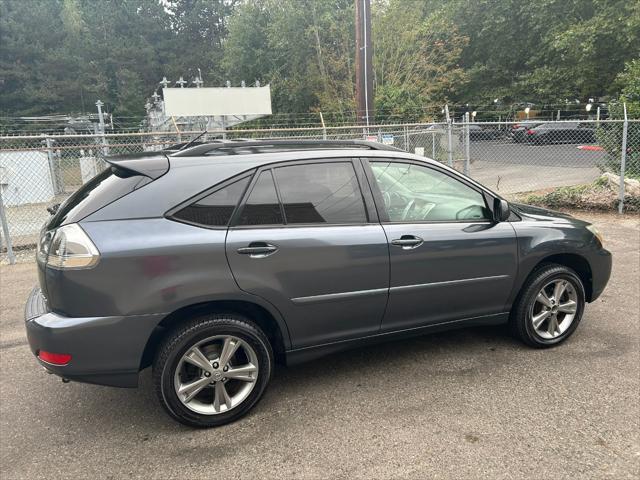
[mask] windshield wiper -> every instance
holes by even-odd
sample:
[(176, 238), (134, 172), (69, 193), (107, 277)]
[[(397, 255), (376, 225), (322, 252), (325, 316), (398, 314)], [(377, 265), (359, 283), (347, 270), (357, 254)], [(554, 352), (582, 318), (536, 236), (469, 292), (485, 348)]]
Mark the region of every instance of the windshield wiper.
[(199, 139), (206, 134), (207, 134), (207, 130), (205, 129), (204, 131), (178, 149), (178, 151), (181, 151), (187, 148), (193, 144)]

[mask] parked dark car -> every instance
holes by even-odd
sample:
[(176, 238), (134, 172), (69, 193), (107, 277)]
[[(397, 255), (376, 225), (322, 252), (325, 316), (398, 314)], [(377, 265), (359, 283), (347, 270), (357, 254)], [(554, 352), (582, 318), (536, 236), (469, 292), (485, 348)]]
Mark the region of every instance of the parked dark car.
[(108, 159), (110, 166), (64, 202), (42, 229), (37, 254), (39, 282), (25, 305), (26, 329), (31, 350), (45, 369), (68, 380), (123, 387), (136, 387), (139, 371), (151, 365), (157, 397), (170, 416), (190, 426), (216, 426), (235, 420), (249, 411), (262, 396), (277, 362), (289, 364), (314, 359), (346, 348), (463, 326), (508, 323), (515, 335), (534, 348), (550, 347), (565, 341), (577, 328), (586, 305), (600, 296), (609, 278), (612, 259), (595, 227), (571, 216), (523, 205), (511, 204), (473, 180), (437, 162), (374, 143), (354, 141), (252, 141), (207, 143), (170, 154), (160, 152)]
[(545, 123), (526, 130), (525, 135), (526, 141), (538, 145), (548, 144), (569, 143), (574, 144), (595, 143), (595, 130), (592, 123), (564, 122), (556, 122), (554, 123)]
[(524, 143), (527, 139), (527, 131), (536, 127), (541, 124), (538, 122), (534, 122), (524, 121), (517, 123), (513, 124), (511, 128), (510, 133), (512, 140), (516, 143)]
[[(469, 137), (471, 141), (494, 140), (502, 138), (505, 136), (505, 133), (497, 128), (491, 126), (469, 125)], [(464, 140), (465, 133), (463, 127), (463, 130), (460, 135), (461, 135), (461, 140)]]

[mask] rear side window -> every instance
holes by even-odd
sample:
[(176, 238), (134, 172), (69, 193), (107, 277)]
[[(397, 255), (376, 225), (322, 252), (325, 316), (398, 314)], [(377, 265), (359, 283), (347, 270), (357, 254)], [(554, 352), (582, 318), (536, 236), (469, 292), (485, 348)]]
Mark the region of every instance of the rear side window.
[(236, 207), (248, 184), (250, 177), (246, 177), (217, 190), (205, 197), (200, 199), (186, 207), (173, 214), (174, 218), (190, 223), (208, 226), (227, 226)]
[(136, 189), (152, 181), (150, 178), (127, 170), (111, 166), (97, 175), (85, 184), (60, 205), (56, 213), (49, 221), (46, 228), (50, 230), (65, 224), (77, 222), (103, 207), (132, 192)]
[(318, 223), (341, 224), (366, 223), (367, 217), (364, 202), (353, 165), (349, 162), (333, 162), (281, 167), (274, 170), (285, 214), (286, 224), (313, 224)]
[(239, 225), (273, 225), (282, 224), (283, 220), (279, 203), (271, 171), (268, 170), (261, 173), (246, 201), (238, 222)]

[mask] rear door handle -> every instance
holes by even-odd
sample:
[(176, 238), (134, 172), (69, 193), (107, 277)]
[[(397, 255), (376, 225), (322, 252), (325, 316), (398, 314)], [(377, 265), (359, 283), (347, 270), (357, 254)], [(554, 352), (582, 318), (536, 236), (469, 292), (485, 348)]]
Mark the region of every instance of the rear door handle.
[(237, 252), (240, 254), (248, 255), (253, 258), (263, 258), (273, 254), (279, 249), (274, 245), (263, 242), (252, 242), (246, 247), (237, 248)]
[(391, 241), (392, 245), (401, 247), (406, 250), (417, 248), (425, 242), (422, 238), (412, 235), (402, 235), (400, 239), (395, 239)]

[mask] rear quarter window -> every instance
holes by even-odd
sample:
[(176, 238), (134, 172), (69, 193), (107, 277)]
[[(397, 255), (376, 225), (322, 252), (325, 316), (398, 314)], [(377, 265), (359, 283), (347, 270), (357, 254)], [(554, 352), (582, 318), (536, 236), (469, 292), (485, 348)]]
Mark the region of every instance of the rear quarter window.
[(63, 202), (47, 224), (47, 231), (65, 224), (77, 222), (105, 206), (143, 186), (152, 181), (150, 178), (127, 170), (111, 166), (100, 173), (90, 180)]
[(220, 188), (172, 214), (171, 217), (177, 220), (193, 224), (211, 227), (216, 227), (227, 226), (248, 184), (251, 177), (247, 176), (232, 183)]

